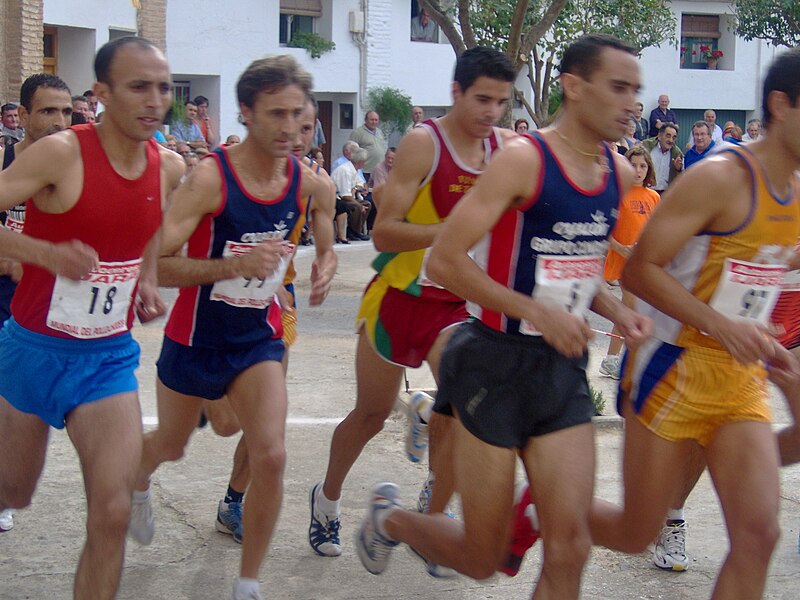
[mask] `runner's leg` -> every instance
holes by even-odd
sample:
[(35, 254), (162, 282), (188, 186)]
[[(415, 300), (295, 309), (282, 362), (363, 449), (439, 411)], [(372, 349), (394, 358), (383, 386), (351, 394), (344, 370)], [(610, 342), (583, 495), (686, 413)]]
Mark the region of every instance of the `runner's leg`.
[(23, 508), (29, 506), (44, 465), (49, 433), (49, 425), (36, 416), (18, 411), (0, 396), (0, 454), (3, 458), (3, 467), (0, 471), (0, 510), (11, 508)]

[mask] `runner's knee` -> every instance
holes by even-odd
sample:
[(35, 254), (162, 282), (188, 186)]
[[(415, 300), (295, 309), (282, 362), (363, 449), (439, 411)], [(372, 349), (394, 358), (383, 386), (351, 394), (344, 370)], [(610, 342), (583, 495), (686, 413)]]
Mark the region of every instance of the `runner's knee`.
[(248, 444), (249, 463), (253, 479), (259, 476), (268, 476), (283, 473), (286, 462), (286, 451), (284, 445), (272, 444), (266, 444), (253, 447)]
[(101, 532), (105, 535), (112, 534), (124, 535), (128, 527), (131, 508), (131, 495), (123, 490), (103, 497), (91, 497), (89, 501), (87, 527), (89, 534), (93, 531)]
[(565, 524), (563, 528), (557, 524), (558, 532), (554, 532), (543, 538), (545, 559), (549, 567), (557, 572), (569, 572), (580, 571), (587, 560), (592, 546), (592, 542), (588, 527), (581, 527), (576, 524)]
[(736, 530), (731, 533), (731, 555), (741, 552), (745, 560), (761, 561), (768, 561), (771, 556), (780, 536), (780, 530), (777, 515), (773, 514), (759, 516), (751, 513), (748, 518), (738, 519), (733, 526)]
[(211, 419), (209, 421), (214, 432), (221, 437), (230, 437), (240, 432), (241, 430), (238, 420), (234, 415), (221, 417), (216, 415)]

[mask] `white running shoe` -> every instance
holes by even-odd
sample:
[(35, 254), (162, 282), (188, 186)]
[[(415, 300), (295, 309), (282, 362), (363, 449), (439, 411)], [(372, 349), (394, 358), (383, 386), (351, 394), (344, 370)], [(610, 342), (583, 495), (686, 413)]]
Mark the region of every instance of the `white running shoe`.
[(690, 561), (685, 551), (685, 541), (687, 526), (686, 521), (672, 521), (662, 527), (662, 529), (655, 543), (653, 551), (653, 563), (660, 569), (682, 572), (688, 569)]
[(311, 489), (309, 497), (310, 505), (310, 523), (308, 535), (309, 544), (318, 555), (329, 557), (341, 556), (342, 550), (339, 533), (340, 525), (339, 515), (329, 516), (317, 508), (317, 496), (321, 491), (324, 482), (319, 481)]
[(621, 358), (615, 354), (610, 356), (606, 356), (602, 361), (599, 371), (601, 375), (617, 380), (620, 380)]
[(148, 485), (148, 489), (144, 492), (134, 491), (131, 510), (131, 514), (128, 532), (128, 536), (135, 541), (142, 545), (149, 545), (153, 539), (155, 528), (155, 522), (151, 500), (151, 485)]
[(232, 600), (263, 600), (263, 596), (261, 595), (257, 583), (247, 582), (248, 581), (243, 582), (236, 578), (233, 585)]
[(405, 442), (405, 446), (407, 457), (411, 462), (417, 463), (421, 461), (428, 446), (428, 425), (420, 415), (428, 410), (435, 400), (425, 392), (419, 391), (414, 393), (411, 397), (407, 414), (408, 418), (408, 425)]
[(378, 514), (383, 511), (401, 507), (398, 499), (399, 491), (395, 483), (378, 483), (373, 487), (372, 494), (368, 508), (368, 513), (356, 536), (356, 548), (359, 558), (366, 569), (373, 574), (381, 574), (387, 567), (391, 551), (398, 545), (397, 541), (389, 539), (380, 533), (378, 525)]
[(14, 526), (14, 509), (9, 508), (2, 511), (0, 511), (0, 532), (10, 531)]

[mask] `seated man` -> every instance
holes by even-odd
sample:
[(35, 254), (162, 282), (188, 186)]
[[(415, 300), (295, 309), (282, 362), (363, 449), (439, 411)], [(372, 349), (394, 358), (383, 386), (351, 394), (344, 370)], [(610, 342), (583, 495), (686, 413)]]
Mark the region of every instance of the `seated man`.
[[(348, 230), (345, 235), (343, 231), (338, 232), (337, 240), (348, 239), (365, 241), (370, 239), (368, 234), (363, 233), (370, 210), (369, 202), (361, 199), (361, 194), (366, 191), (363, 180), (358, 175), (358, 170), (362, 168), (367, 158), (367, 151), (361, 148), (352, 153), (350, 160), (343, 163), (331, 173), (331, 177), (336, 185), (338, 195), (340, 200), (337, 204), (343, 205), (348, 213)], [(337, 213), (341, 212), (337, 208)]]

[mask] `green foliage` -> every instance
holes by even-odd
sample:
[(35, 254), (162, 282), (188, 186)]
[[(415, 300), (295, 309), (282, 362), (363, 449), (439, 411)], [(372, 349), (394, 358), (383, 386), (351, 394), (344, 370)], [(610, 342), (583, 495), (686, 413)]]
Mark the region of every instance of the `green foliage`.
[(387, 138), (395, 131), (403, 133), (407, 130), (411, 123), (411, 115), (412, 103), (411, 98), (398, 89), (390, 87), (378, 87), (368, 89), (367, 100), (367, 109), (376, 111), (379, 115), (383, 132)]
[(185, 102), (181, 99), (173, 96), (173, 98), (169, 112), (169, 123), (173, 125), (186, 122), (188, 117)]
[(598, 390), (590, 385), (590, 393), (592, 402), (594, 406), (595, 416), (601, 416), (605, 408), (605, 400), (602, 391)]
[(796, 0), (733, 0), (732, 4), (734, 8), (738, 21), (736, 33), (747, 40), (758, 39), (763, 39), (776, 46), (781, 45), (791, 47), (800, 45), (800, 3)]
[(306, 49), (310, 54), (312, 58), (320, 58), (323, 53), (329, 52), (335, 49), (335, 43), (315, 33), (298, 31), (292, 34), (291, 38), (288, 44), (289, 47), (302, 48)]

